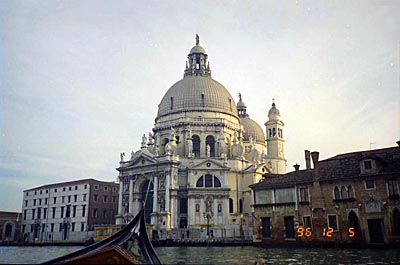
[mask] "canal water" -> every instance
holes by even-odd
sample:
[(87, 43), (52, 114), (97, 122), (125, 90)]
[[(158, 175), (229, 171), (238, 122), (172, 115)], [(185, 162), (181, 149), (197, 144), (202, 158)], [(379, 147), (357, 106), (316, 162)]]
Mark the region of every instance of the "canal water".
[[(253, 264), (257, 259), (262, 258), (269, 264), (326, 264), (324, 265), (337, 264), (400, 264), (400, 249), (345, 249), (323, 248), (264, 248), (248, 246), (243, 247), (159, 247), (155, 249), (164, 264)], [(45, 246), (47, 247), (0, 247), (0, 264), (31, 264), (40, 263), (77, 250), (83, 247)]]

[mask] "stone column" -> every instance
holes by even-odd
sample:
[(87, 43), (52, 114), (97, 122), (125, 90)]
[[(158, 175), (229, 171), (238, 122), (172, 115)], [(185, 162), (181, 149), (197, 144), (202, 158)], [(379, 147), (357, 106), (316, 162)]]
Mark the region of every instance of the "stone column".
[(171, 172), (170, 172), (166, 174), (165, 181), (165, 212), (169, 212), (170, 210), (170, 184)]
[(141, 195), (140, 193), (134, 193), (133, 196), (133, 203), (132, 212), (135, 217), (142, 208)]
[(159, 211), (158, 202), (158, 177), (156, 174), (154, 177), (153, 184), (154, 188), (153, 199), (153, 212), (157, 212)]
[(116, 224), (122, 224), (123, 222), (123, 218), (122, 213), (123, 215), (123, 208), (122, 202), (123, 196), (122, 197), (123, 188), (123, 182), (121, 178), (120, 177), (119, 192), (118, 210), (118, 214), (116, 218)]
[(129, 209), (128, 213), (131, 214), (133, 214), (133, 179), (130, 179), (129, 184), (129, 201), (128, 199), (129, 205)]
[(123, 214), (123, 207), (122, 203), (123, 199), (122, 192), (123, 194), (123, 182), (122, 178), (120, 178), (119, 189), (119, 201), (118, 210), (118, 214), (121, 215)]

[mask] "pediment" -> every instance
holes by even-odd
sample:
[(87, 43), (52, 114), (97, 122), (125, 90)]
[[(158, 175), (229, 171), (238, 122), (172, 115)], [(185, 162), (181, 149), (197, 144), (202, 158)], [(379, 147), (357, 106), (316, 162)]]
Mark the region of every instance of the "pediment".
[(152, 154), (146, 150), (145, 151), (141, 150), (139, 150), (133, 155), (130, 161), (127, 161), (127, 163), (126, 167), (134, 167), (143, 166), (151, 164), (155, 164), (157, 161), (153, 154)]
[(255, 166), (254, 164), (249, 166), (244, 169), (245, 172), (250, 172), (262, 174), (271, 173), (270, 170), (267, 165), (263, 163), (264, 164), (259, 164)]
[(231, 169), (218, 161), (213, 159), (206, 159), (201, 162), (190, 167), (191, 170), (228, 170)]

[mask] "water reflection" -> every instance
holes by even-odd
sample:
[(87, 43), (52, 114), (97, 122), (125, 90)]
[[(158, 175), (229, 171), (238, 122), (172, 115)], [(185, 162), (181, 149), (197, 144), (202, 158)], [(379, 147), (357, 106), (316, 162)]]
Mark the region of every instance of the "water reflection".
[[(312, 248), (274, 248), (270, 249), (255, 247), (158, 247), (156, 250), (164, 264), (252, 264), (261, 257), (268, 264), (324, 264), (328, 265), (333, 264), (400, 264), (400, 251), (396, 249), (385, 250), (381, 249), (332, 249), (326, 248), (322, 249)], [(0, 263), (7, 264), (27, 264), (40, 263), (77, 250), (83, 247), (51, 246), (53, 247), (0, 247)]]

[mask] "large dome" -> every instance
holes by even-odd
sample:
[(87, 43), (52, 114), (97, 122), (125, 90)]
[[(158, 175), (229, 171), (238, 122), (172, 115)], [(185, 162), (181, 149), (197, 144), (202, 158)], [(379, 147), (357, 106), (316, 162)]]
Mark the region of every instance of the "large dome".
[(240, 117), (240, 121), (241, 125), (243, 125), (245, 131), (243, 135), (243, 141), (248, 141), (250, 140), (250, 136), (252, 136), (253, 141), (257, 143), (265, 144), (265, 135), (263, 130), (258, 123), (253, 120), (247, 116), (242, 116), (244, 117)]
[(185, 77), (173, 85), (166, 93), (162, 99), (158, 107), (158, 113), (157, 117), (161, 117), (169, 114), (181, 112), (196, 111), (219, 112), (232, 115), (236, 117), (238, 116), (236, 110), (236, 105), (232, 97), (226, 88), (218, 82), (209, 77), (201, 76), (194, 76), (190, 75)]

